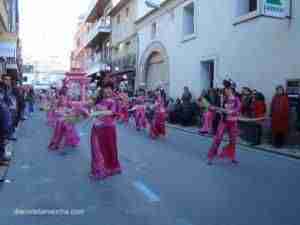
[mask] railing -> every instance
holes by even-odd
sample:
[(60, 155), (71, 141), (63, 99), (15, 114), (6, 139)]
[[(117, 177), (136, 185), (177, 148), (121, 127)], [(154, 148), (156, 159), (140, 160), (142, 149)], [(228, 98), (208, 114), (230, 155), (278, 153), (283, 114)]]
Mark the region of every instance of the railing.
[(89, 73), (96, 72), (94, 71), (98, 72), (105, 69), (105, 61), (106, 61), (103, 56), (102, 53), (95, 53), (97, 54), (93, 54), (90, 58), (86, 59), (85, 64), (85, 70)]
[(117, 67), (122, 70), (123, 69), (135, 68), (136, 66), (136, 54), (129, 54), (127, 55), (113, 60), (112, 65), (113, 63), (113, 67)]
[(90, 15), (93, 9), (95, 8), (98, 1), (99, 0), (90, 0), (89, 6), (87, 12), (85, 16), (85, 20), (84, 18), (85, 22)]
[(88, 33), (86, 38), (87, 40), (86, 44), (87, 44), (94, 39), (97, 34), (101, 32), (106, 33), (110, 33), (111, 31), (111, 25), (110, 20), (111, 19), (102, 17), (96, 23), (92, 25)]
[(111, 26), (110, 19), (106, 18), (101, 18), (95, 23), (90, 25), (90, 27), (87, 32), (82, 34), (80, 38), (80, 46), (76, 52), (75, 55), (76, 55), (84, 48), (95, 38), (97, 34), (101, 32), (104, 33), (110, 33), (111, 31)]

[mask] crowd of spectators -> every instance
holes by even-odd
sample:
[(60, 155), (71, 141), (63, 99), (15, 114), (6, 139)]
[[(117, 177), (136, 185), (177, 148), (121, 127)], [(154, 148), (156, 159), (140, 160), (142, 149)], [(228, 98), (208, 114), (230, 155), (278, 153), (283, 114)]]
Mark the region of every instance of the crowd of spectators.
[[(240, 93), (236, 92), (236, 95), (239, 96), (242, 105), (241, 112), (241, 121), (239, 122), (240, 128), (240, 137), (253, 145), (257, 145), (261, 144), (264, 131), (267, 128), (272, 137), (271, 141), (274, 147), (281, 148), (286, 143), (286, 139), (289, 129), (289, 99), (283, 86), (278, 86), (269, 107), (266, 105), (266, 101), (263, 93), (256, 90), (252, 90), (247, 87), (243, 87)], [(188, 87), (185, 87), (181, 98), (173, 99), (169, 99), (167, 106), (168, 116), (168, 122), (174, 124), (179, 124), (183, 126), (187, 126), (196, 125), (200, 126), (200, 132), (215, 134), (220, 120), (220, 114), (209, 111), (209, 105), (220, 107), (223, 107), (223, 96), (222, 89), (214, 88), (203, 91), (202, 95), (194, 101)]]
[(6, 145), (11, 141), (17, 141), (17, 138), (15, 134), (16, 129), (19, 125), (21, 121), (26, 120), (25, 112), (27, 104), (29, 107), (29, 113), (33, 112), (34, 97), (34, 93), (33, 89), (21, 85), (17, 85), (17, 80), (13, 76), (4, 74), (0, 78), (0, 165), (7, 165), (10, 159), (6, 156), (5, 149)]

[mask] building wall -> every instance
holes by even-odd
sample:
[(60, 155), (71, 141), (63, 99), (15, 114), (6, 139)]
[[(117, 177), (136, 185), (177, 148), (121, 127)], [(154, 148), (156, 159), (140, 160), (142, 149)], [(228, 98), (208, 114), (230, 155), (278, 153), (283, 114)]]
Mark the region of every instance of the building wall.
[[(114, 46), (123, 41), (134, 35), (136, 32), (134, 23), (137, 17), (137, 1), (139, 0), (130, 0), (119, 12), (112, 16), (111, 20), (112, 22), (112, 45)], [(128, 7), (129, 11), (129, 13), (127, 17), (126, 11)], [(120, 23), (117, 22), (118, 18), (119, 15), (120, 17)]]
[[(189, 86), (195, 97), (201, 94), (204, 87), (205, 79), (201, 69), (201, 60), (216, 59), (215, 86), (221, 86), (222, 79), (227, 78), (226, 74), (235, 81), (239, 87), (248, 86), (263, 92), (269, 101), (274, 91), (275, 86), (279, 84), (285, 85), (286, 79), (295, 78), (300, 78), (300, 64), (298, 59), (300, 58), (300, 6), (299, 2), (293, 1), (292, 20), (286, 19), (278, 19), (267, 17), (259, 17), (240, 24), (234, 25), (236, 17), (236, 5), (238, 0), (225, 0), (221, 1), (217, 0), (194, 0), (196, 8), (196, 35), (189, 40), (184, 41), (182, 33), (183, 21), (183, 6), (192, 1), (174, 0), (168, 3), (162, 8), (149, 16), (145, 19), (137, 24), (140, 47), (139, 48), (139, 61), (141, 64), (141, 59), (143, 54), (152, 42), (159, 41), (166, 48), (170, 67), (170, 94), (173, 98), (181, 96), (184, 86)], [(158, 26), (157, 37), (151, 40), (151, 24), (155, 21)]]
[(7, 5), (6, 0), (0, 0), (0, 32), (3, 32), (8, 30), (9, 22), (9, 17), (7, 9)]

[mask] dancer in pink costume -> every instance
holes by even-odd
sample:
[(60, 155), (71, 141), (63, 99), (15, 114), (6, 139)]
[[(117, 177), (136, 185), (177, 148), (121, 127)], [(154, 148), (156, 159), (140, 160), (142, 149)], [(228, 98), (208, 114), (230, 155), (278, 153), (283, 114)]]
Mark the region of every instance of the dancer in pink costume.
[(199, 105), (203, 111), (203, 124), (200, 130), (199, 131), (200, 134), (207, 134), (212, 133), (212, 128), (213, 124), (214, 114), (209, 108), (210, 104), (207, 99), (203, 96), (202, 95), (198, 101)]
[(136, 101), (136, 105), (134, 107), (135, 112), (134, 116), (135, 120), (136, 128), (139, 132), (142, 129), (146, 129), (147, 125), (146, 113), (145, 98), (144, 96), (139, 96)]
[(106, 177), (121, 173), (121, 169), (120, 164), (118, 158), (117, 139), (116, 122), (116, 102), (114, 98), (112, 98), (113, 93), (112, 89), (112, 85), (108, 83), (102, 89), (96, 105), (96, 111), (107, 111), (110, 113), (106, 116), (98, 117), (95, 122), (92, 129), (91, 138), (91, 177), (95, 179), (105, 179)]
[(52, 97), (54, 98), (50, 99), (49, 104), (49, 111), (47, 113), (47, 125), (53, 128), (55, 127), (56, 121), (56, 115), (55, 111), (57, 102), (56, 98)]
[(57, 150), (66, 146), (74, 147), (78, 146), (80, 142), (80, 138), (76, 129), (76, 128), (75, 124), (66, 120), (66, 116), (73, 116), (77, 117), (81, 116), (88, 117), (88, 111), (82, 106), (72, 107), (72, 106), (64, 96), (60, 96), (60, 97), (57, 109), (55, 112), (56, 114), (56, 122), (54, 130), (53, 135), (50, 142), (49, 147), (50, 150)]
[(228, 81), (224, 81), (224, 87), (225, 85), (224, 91), (225, 97), (223, 107), (224, 108), (210, 107), (210, 109), (222, 114), (222, 117), (218, 127), (217, 132), (214, 138), (213, 143), (208, 153), (208, 164), (211, 165), (213, 160), (218, 154), (218, 150), (221, 143), (223, 139), (225, 133), (227, 130), (229, 137), (229, 144), (223, 148), (223, 152), (219, 155), (221, 159), (222, 158), (226, 158), (230, 159), (232, 163), (237, 163), (236, 156), (236, 143), (238, 135), (238, 121), (241, 109), (241, 103), (239, 99), (235, 94), (234, 87), (232, 83)]
[(166, 124), (165, 126), (166, 120), (166, 116), (167, 118), (165, 106), (163, 101), (161, 97), (159, 91), (156, 95), (156, 100), (154, 106), (155, 111), (153, 120), (152, 121), (150, 124), (150, 134), (152, 138), (165, 137), (166, 135)]
[(119, 118), (121, 122), (128, 124), (129, 120), (129, 111), (128, 113), (129, 107), (129, 101), (128, 94), (123, 92), (124, 93), (120, 93), (120, 101), (121, 99), (120, 106), (120, 118)]

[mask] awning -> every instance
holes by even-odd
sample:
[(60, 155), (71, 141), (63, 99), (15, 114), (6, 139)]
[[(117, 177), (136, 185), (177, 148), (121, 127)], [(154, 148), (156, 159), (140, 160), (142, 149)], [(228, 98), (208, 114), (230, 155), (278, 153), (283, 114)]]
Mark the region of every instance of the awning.
[(114, 72), (113, 72), (109, 75), (114, 76), (120, 76), (128, 74), (135, 73), (135, 70), (131, 69), (129, 70), (125, 70)]
[(12, 58), (16, 58), (17, 56), (17, 38), (16, 34), (6, 33), (0, 33), (0, 57)]

